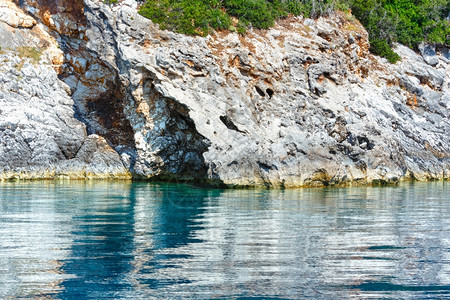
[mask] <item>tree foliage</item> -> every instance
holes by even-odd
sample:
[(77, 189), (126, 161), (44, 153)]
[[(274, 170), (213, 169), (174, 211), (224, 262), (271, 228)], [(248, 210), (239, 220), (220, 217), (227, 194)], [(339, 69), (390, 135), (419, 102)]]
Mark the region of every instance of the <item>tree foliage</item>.
[[(212, 30), (236, 30), (240, 33), (244, 33), (248, 27), (266, 29), (273, 25), (276, 19), (291, 15), (301, 15), (314, 18), (329, 14), (338, 9), (343, 10), (351, 9), (352, 13), (365, 27), (369, 33), (370, 48), (373, 53), (385, 57), (391, 62), (395, 62), (400, 58), (391, 48), (396, 41), (415, 49), (422, 42), (433, 43), (450, 46), (450, 23), (449, 19), (450, 1), (446, 0), (147, 0), (140, 8), (140, 13), (160, 25), (162, 29), (168, 29), (191, 35), (207, 35)], [(239, 20), (236, 25), (232, 18)]]
[(399, 59), (398, 54), (396, 60), (391, 47), (395, 41), (413, 48), (417, 48), (419, 44), (423, 42), (440, 44), (450, 46), (450, 21), (445, 18), (449, 15), (450, 1), (446, 0), (352, 0), (349, 4), (355, 17), (359, 19), (369, 33), (369, 38), (371, 45), (371, 51), (376, 54), (386, 57), (389, 61), (394, 62)]
[(284, 17), (290, 14), (316, 17), (327, 14), (335, 10), (335, 5), (337, 0), (231, 0), (147, 0), (140, 8), (139, 12), (144, 16), (159, 24), (164, 29), (168, 29), (187, 34), (196, 35), (206, 35), (213, 29), (229, 29), (234, 27), (231, 18), (234, 17), (239, 20), (238, 26), (244, 33), (246, 28), (251, 27), (262, 29), (266, 29), (272, 26), (276, 19)]
[(211, 29), (228, 29), (231, 24), (230, 17), (221, 8), (221, 0), (148, 0), (140, 8), (140, 14), (150, 19), (154, 22), (160, 24), (162, 29), (168, 29), (191, 35), (207, 35)]

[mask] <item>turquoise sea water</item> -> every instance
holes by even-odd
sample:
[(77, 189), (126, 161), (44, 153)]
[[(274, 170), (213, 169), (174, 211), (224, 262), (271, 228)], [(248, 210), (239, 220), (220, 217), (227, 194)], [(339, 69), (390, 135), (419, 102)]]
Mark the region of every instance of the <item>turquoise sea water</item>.
[(164, 298), (171, 299), (257, 298), (262, 299), (384, 299), (429, 299), (450, 298), (450, 205), (449, 184), (445, 182), (423, 183), (404, 183), (396, 187), (374, 187), (277, 190), (208, 190), (182, 185), (99, 181), (85, 182), (18, 182), (0, 183), (0, 299), (28, 298), (79, 299), (127, 298), (140, 299)]

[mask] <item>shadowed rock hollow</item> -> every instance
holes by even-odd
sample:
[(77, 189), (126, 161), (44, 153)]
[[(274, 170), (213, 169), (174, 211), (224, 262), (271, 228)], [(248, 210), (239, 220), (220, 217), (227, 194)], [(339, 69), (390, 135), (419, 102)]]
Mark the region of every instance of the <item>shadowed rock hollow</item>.
[[(370, 54), (366, 31), (349, 16), (339, 13), (331, 17), (314, 20), (299, 17), (282, 20), (271, 30), (252, 30), (245, 36), (222, 31), (205, 38), (187, 36), (160, 30), (150, 21), (137, 14), (135, 1), (123, 1), (113, 7), (98, 1), (29, 1), (13, 9), (29, 27), (20, 26), (6, 18), (2, 5), (0, 31), (9, 31), (17, 42), (7, 48), (37, 47), (51, 58), (33, 64), (12, 50), (3, 51), (0, 59), (26, 60), (26, 69), (16, 70), (13, 64), (0, 63), (0, 111), (0, 128), (5, 128), (10, 119), (15, 119), (14, 137), (1, 138), (0, 149), (4, 178), (39, 166), (56, 176), (65, 172), (65, 165), (79, 156), (79, 150), (70, 152), (64, 149), (78, 149), (94, 138), (103, 140), (103, 146), (89, 150), (109, 157), (87, 163), (77, 159), (74, 169), (81, 170), (93, 163), (102, 165), (97, 174), (108, 173), (105, 163), (122, 175), (127, 169), (134, 177), (144, 179), (193, 179), (230, 185), (311, 186), (390, 182), (410, 177), (421, 180), (448, 178), (450, 149), (448, 108), (450, 96), (448, 51), (424, 50), (422, 56), (403, 46), (396, 48), (403, 60), (394, 65)], [(53, 83), (52, 93), (32, 96), (21, 92), (27, 88), (42, 87), (48, 81)], [(39, 127), (47, 133), (40, 143), (27, 143), (24, 132), (35, 133)], [(11, 109), (19, 104), (26, 109), (47, 107), (37, 117)], [(32, 32), (40, 29), (39, 37), (46, 36), (47, 46), (37, 45)], [(31, 74), (28, 80), (12, 82), (10, 72), (23, 79), (25, 70)], [(39, 161), (37, 152), (45, 154), (49, 161)], [(47, 146), (53, 142), (60, 146), (50, 151)], [(62, 109), (63, 121), (54, 115)], [(51, 53), (60, 54), (60, 59), (52, 58)]]

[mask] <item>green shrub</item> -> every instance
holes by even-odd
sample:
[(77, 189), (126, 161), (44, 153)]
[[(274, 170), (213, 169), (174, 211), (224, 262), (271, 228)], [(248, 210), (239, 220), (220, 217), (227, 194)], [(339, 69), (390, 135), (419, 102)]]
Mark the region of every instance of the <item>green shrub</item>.
[(119, 0), (103, 0), (104, 3), (110, 5), (116, 4), (118, 1)]
[(245, 24), (250, 24), (257, 28), (267, 29), (273, 25), (276, 18), (276, 13), (271, 5), (265, 0), (229, 0), (225, 2), (225, 6), (227, 13), (240, 19), (239, 20)]
[(385, 58), (391, 63), (395, 63), (401, 59), (399, 55), (392, 50), (392, 49), (385, 40), (381, 39), (371, 39), (370, 42), (370, 51), (375, 54)]
[(231, 20), (229, 16), (222, 11), (218, 0), (183, 0), (179, 1), (169, 0), (148, 0), (145, 4), (140, 7), (139, 13), (145, 17), (149, 18), (154, 22), (160, 24), (161, 29), (167, 29), (191, 35), (200, 35), (204, 36), (208, 34), (211, 29), (228, 29), (231, 24)]
[(446, 0), (392, 0), (383, 6), (383, 7), (395, 13), (399, 21), (397, 28), (398, 34), (398, 41), (411, 47), (415, 47), (423, 41), (430, 42), (440, 41), (438, 43), (447, 43), (448, 47), (448, 36), (450, 28), (450, 22), (445, 18), (448, 16), (450, 8), (450, 1)]
[(363, 25), (369, 33), (372, 52), (387, 58), (391, 61), (399, 60), (393, 53), (391, 47), (394, 42), (398, 42), (416, 50), (421, 42), (435, 43), (450, 46), (450, 21), (445, 20), (449, 13), (450, 5), (450, 1), (444, 0), (350, 0), (349, 5), (354, 15)]
[(150, 19), (154, 22), (160, 24), (162, 29), (168, 29), (187, 34), (196, 35), (205, 35), (209, 33), (211, 29), (228, 29), (231, 25), (231, 17), (235, 17), (239, 19), (238, 32), (243, 33), (249, 26), (261, 29), (266, 29), (272, 26), (277, 18), (282, 18), (289, 14), (298, 15), (303, 15), (316, 17), (334, 11), (337, 1), (331, 0), (220, 0), (147, 0), (140, 8), (140, 14)]

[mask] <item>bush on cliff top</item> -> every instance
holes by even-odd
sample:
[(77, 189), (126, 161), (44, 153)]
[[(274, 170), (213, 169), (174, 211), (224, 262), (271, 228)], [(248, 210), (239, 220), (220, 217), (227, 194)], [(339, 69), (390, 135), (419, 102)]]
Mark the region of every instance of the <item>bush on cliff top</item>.
[(204, 36), (208, 34), (211, 28), (216, 29), (228, 29), (231, 24), (230, 18), (226, 13), (221, 10), (220, 1), (216, 0), (205, 1), (201, 0), (153, 0), (144, 2), (139, 11), (141, 15), (150, 19), (154, 22), (160, 24), (161, 29), (167, 29), (191, 35), (200, 35)]
[[(287, 16), (289, 14), (299, 15), (300, 14), (315, 17), (331, 12), (335, 9), (334, 5), (335, 1), (329, 0), (318, 1), (316, 0), (147, 0), (139, 9), (140, 14), (150, 19), (154, 22), (160, 24), (161, 28), (192, 35), (207, 35), (212, 29), (217, 30), (234, 30), (236, 25), (242, 34), (250, 26), (261, 29), (266, 29), (272, 26), (276, 19)], [(238, 20), (237, 24), (233, 24), (232, 17)]]
[(370, 48), (372, 52), (386, 58), (393, 63), (401, 58), (392, 51), (391, 47), (394, 42), (398, 42), (414, 49), (422, 42), (433, 43), (450, 46), (450, 21), (445, 18), (449, 15), (450, 5), (450, 1), (446, 0), (349, 0), (348, 3), (352, 10), (353, 15), (362, 23), (369, 33)]
[(446, 0), (146, 0), (139, 10), (140, 14), (159, 24), (162, 29), (167, 29), (186, 34), (206, 36), (211, 30), (236, 30), (240, 33), (244, 33), (247, 27), (266, 29), (273, 25), (276, 19), (290, 15), (302, 15), (313, 18), (326, 15), (338, 9), (344, 10), (351, 9), (353, 14), (365, 27), (369, 33), (370, 48), (373, 53), (385, 57), (391, 62), (401, 59), (391, 48), (394, 42), (399, 42), (415, 49), (422, 41), (450, 46), (450, 22), (447, 18), (450, 10), (450, 1)]

